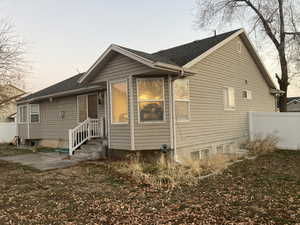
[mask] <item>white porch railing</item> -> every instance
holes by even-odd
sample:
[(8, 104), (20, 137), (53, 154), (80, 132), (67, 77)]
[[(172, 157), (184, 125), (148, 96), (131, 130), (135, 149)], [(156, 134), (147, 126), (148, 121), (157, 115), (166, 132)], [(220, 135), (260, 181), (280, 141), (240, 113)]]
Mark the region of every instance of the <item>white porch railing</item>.
[(91, 119), (89, 118), (81, 123), (73, 129), (69, 129), (69, 155), (73, 155), (73, 152), (80, 146), (88, 140), (92, 138), (103, 137), (104, 131), (104, 125), (102, 116), (100, 119)]

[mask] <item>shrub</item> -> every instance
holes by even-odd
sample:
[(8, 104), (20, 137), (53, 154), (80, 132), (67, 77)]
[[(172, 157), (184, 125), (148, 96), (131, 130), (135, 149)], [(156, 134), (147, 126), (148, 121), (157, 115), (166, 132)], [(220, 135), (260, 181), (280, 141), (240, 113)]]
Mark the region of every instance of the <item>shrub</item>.
[(279, 140), (278, 137), (271, 135), (269, 135), (263, 138), (260, 136), (256, 136), (253, 141), (247, 141), (245, 144), (245, 148), (249, 150), (251, 154), (257, 155), (270, 153), (276, 150), (276, 146), (277, 146)]
[(209, 158), (204, 160), (184, 160), (181, 164), (177, 163), (167, 163), (163, 161), (158, 161), (154, 163), (142, 162), (136, 159), (132, 159), (128, 161), (119, 162), (115, 162), (113, 166), (117, 171), (124, 175), (132, 177), (137, 183), (147, 184), (148, 185), (157, 187), (166, 186), (173, 188), (173, 187), (181, 185), (193, 185), (198, 183), (200, 176), (209, 174), (215, 171), (222, 171), (227, 167), (227, 163), (232, 160), (237, 158), (236, 157), (223, 154), (216, 154)]

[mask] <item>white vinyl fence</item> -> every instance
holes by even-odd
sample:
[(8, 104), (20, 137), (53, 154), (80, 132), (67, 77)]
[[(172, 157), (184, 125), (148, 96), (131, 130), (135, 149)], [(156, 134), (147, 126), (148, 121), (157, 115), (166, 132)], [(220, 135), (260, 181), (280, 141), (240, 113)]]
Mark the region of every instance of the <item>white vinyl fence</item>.
[(0, 122), (0, 143), (2, 143), (11, 142), (16, 135), (17, 137), (17, 124), (13, 122)]
[(283, 113), (275, 112), (271, 113), (255, 112), (249, 112), (249, 131), (250, 139), (252, 140), (256, 137), (265, 137), (269, 135), (278, 137), (279, 142), (277, 147), (281, 149), (294, 150), (300, 150), (300, 113), (295, 113), (291, 112)]

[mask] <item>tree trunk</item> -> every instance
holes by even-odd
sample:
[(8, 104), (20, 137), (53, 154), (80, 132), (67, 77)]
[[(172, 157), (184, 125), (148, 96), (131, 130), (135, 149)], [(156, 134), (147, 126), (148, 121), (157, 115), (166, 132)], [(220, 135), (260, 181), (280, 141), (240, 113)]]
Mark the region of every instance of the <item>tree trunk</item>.
[(280, 112), (287, 112), (287, 96), (288, 86), (286, 85), (287, 86), (282, 86), (281, 85), (280, 90), (284, 91), (284, 95), (283, 93), (279, 98), (279, 108)]
[(278, 81), (280, 89), (280, 90), (284, 91), (284, 95), (283, 93), (279, 98), (279, 106), (280, 112), (286, 112), (287, 110), (287, 94), (289, 82), (288, 81), (288, 73), (287, 62), (285, 54), (285, 52), (281, 50), (281, 52), (279, 49), (279, 55), (281, 67), (281, 78), (277, 77), (279, 76), (277, 74), (276, 77)]

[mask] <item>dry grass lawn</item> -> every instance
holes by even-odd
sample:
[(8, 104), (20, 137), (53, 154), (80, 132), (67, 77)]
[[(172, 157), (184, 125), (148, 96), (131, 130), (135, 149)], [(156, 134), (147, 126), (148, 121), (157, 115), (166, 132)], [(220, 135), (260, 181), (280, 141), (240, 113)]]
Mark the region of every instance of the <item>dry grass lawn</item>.
[(156, 188), (144, 183), (137, 183), (129, 176), (124, 176), (116, 171), (109, 162), (100, 161), (83, 163), (75, 167), (45, 172), (41, 172), (15, 164), (0, 161), (0, 217), (1, 225), (10, 224), (30, 225), (43, 224), (59, 225), (68, 224), (148, 224), (240, 224), (300, 224), (300, 152), (284, 151), (276, 151), (276, 152), (261, 156), (254, 160), (246, 160), (241, 163), (234, 164), (221, 175), (210, 177), (192, 186), (182, 186), (171, 189), (162, 187)]

